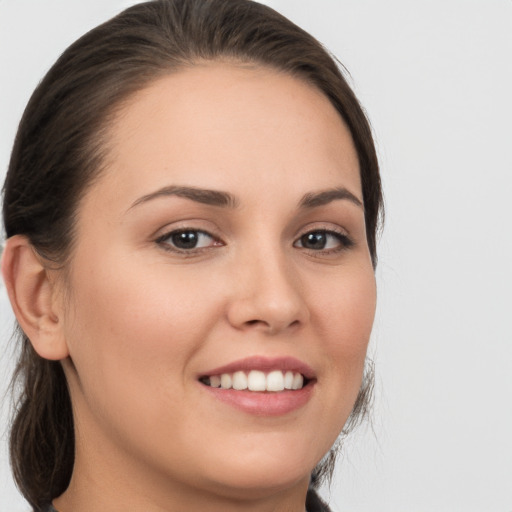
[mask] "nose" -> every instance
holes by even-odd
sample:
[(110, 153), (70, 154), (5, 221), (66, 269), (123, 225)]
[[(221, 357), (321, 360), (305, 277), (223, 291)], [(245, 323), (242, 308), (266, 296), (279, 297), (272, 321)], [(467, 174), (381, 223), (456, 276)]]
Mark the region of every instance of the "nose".
[(307, 323), (310, 315), (300, 278), (290, 263), (283, 256), (253, 253), (236, 267), (232, 269), (236, 280), (235, 292), (232, 297), (228, 309), (228, 319), (232, 326), (240, 330), (257, 330), (269, 335), (274, 335), (290, 329), (295, 329)]

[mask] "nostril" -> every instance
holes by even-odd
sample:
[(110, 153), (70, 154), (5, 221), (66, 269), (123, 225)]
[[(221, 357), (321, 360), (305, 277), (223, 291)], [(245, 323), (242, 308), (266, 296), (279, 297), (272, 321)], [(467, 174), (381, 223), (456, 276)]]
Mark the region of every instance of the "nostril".
[(266, 331), (273, 334), (278, 332), (285, 328), (290, 328), (290, 327), (294, 328), (300, 325), (301, 321), (299, 320), (295, 320), (288, 325), (285, 323), (282, 324), (278, 322), (269, 322), (262, 320), (256, 319), (252, 319), (254, 320), (249, 320), (244, 323), (245, 327), (254, 328), (260, 327)]
[(268, 334), (276, 334), (284, 330), (291, 328), (295, 330), (308, 321), (309, 313), (306, 303), (301, 300), (294, 301), (286, 300), (275, 300), (271, 297), (259, 294), (255, 294), (246, 298), (235, 297), (228, 305), (227, 318), (230, 324), (237, 329), (242, 330), (246, 329), (254, 331), (259, 330)]

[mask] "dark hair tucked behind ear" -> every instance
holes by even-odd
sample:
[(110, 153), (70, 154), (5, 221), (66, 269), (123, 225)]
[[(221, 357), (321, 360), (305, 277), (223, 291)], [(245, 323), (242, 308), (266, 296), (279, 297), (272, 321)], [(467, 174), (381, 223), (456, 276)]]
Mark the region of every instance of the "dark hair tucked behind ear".
[[(114, 113), (130, 95), (157, 78), (203, 60), (232, 59), (264, 65), (289, 73), (307, 81), (324, 93), (345, 121), (351, 132), (359, 158), (368, 242), (374, 267), (376, 263), (376, 235), (382, 203), (378, 165), (369, 124), (356, 98), (331, 57), (314, 38), (268, 7), (248, 0), (156, 0), (134, 6), (86, 34), (65, 51), (37, 88), (29, 102), (18, 129), (4, 188), (4, 221), (7, 238), (16, 234), (26, 235), (40, 255), (52, 265), (65, 266), (73, 247), (75, 210), (79, 201), (91, 183), (103, 172), (108, 142), (105, 132)], [(28, 339), (20, 332), (22, 347), (15, 378), (19, 386), (19, 399), (11, 433), (11, 459), (16, 481), (22, 492), (36, 510), (63, 492), (69, 483), (74, 459), (73, 417), (67, 385), (60, 363), (41, 359), (33, 350)], [(366, 409), (371, 381), (367, 374), (348, 426), (354, 425)], [(313, 473), (314, 483), (329, 470), (328, 460)]]

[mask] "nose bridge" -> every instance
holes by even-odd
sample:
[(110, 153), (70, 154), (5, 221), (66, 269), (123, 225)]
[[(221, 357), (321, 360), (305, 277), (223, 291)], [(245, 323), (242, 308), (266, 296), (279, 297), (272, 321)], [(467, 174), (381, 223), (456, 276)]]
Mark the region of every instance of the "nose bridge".
[(304, 323), (309, 317), (307, 305), (302, 292), (300, 277), (285, 250), (279, 243), (259, 243), (247, 248), (238, 260), (238, 266), (236, 273), (239, 279), (236, 295), (233, 299), (230, 310), (230, 319), (237, 327), (258, 328), (271, 333), (276, 333), (290, 326)]

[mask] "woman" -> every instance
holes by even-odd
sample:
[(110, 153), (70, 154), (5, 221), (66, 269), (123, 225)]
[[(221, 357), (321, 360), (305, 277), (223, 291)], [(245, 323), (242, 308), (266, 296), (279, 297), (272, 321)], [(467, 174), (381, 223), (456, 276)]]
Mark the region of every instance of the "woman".
[(326, 455), (339, 436), (360, 420), (366, 410), (371, 379), (362, 371), (375, 308), (375, 240), (382, 200), (378, 167), (370, 129), (359, 104), (332, 59), (312, 37), (269, 8), (246, 0), (158, 0), (134, 6), (81, 38), (62, 55), (34, 93), (21, 122), (4, 187), (4, 219), (7, 241), (2, 263), (4, 279), (20, 328), (22, 351), (16, 375), (23, 387), (11, 437), (11, 455), (16, 481), (34, 510), (82, 511), (139, 510), (281, 511), (328, 510), (313, 490), (328, 472), (334, 455)]

